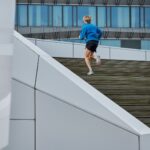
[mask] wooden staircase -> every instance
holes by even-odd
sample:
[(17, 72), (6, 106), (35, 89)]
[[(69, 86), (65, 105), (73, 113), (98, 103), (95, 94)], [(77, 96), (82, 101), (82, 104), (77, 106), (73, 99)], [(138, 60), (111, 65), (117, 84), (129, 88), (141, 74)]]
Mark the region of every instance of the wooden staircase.
[(104, 94), (118, 104), (144, 123), (148, 126), (150, 127), (150, 62), (138, 61), (131, 61), (109, 60), (102, 60), (102, 64), (101, 66), (97, 66), (93, 60), (92, 64), (95, 74), (88, 77), (86, 73), (88, 71), (85, 65), (84, 59), (64, 58), (56, 58), (57, 60), (75, 73)]

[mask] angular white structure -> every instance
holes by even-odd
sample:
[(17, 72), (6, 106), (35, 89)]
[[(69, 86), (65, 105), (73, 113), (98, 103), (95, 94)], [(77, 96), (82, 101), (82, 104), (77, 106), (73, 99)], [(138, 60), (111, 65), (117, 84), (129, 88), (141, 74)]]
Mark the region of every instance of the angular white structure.
[(0, 5), (0, 150), (8, 144), (9, 126), (10, 107), (11, 93), (11, 67), (12, 61), (13, 41), (13, 34), (14, 26), (15, 6), (15, 0), (1, 0)]
[(101, 149), (106, 150), (149, 150), (150, 146), (149, 142), (150, 138), (150, 129), (98, 91), (81, 79), (40, 49), (16, 32), (14, 33), (15, 42), (15, 47), (13, 63), (13, 83), (12, 87), (13, 93), (12, 101), (11, 122), (10, 144), (5, 150), (42, 150), (40, 149), (47, 150), (51, 149), (60, 150), (92, 150), (90, 149), (97, 150)]
[[(2, 0), (0, 7), (0, 18), (1, 22), (0, 27), (0, 104), (0, 149), (11, 150), (78, 150), (131, 150), (150, 150), (150, 129), (131, 115), (117, 105), (101, 93), (88, 84), (70, 71), (21, 35), (15, 32), (13, 37), (14, 20), (15, 0)], [(83, 45), (78, 44), (70, 45), (66, 43), (53, 43), (55, 42), (49, 44), (55, 55), (71, 57), (82, 57), (82, 51)], [(4, 148), (8, 143), (8, 142), (10, 107), (11, 93), (11, 63), (13, 44), (14, 39), (14, 49), (12, 82), (12, 100), (10, 134), (10, 141), (8, 146)], [(117, 56), (114, 51), (115, 50), (105, 47), (106, 52), (103, 51), (103, 56), (110, 59), (112, 58), (117, 59), (119, 54), (119, 58), (124, 59), (124, 55), (128, 53), (126, 49), (123, 56), (118, 49)], [(145, 52), (142, 52), (139, 59), (142, 60), (149, 60), (149, 53)], [(137, 53), (133, 52), (130, 59), (137, 59)], [(39, 46), (44, 44), (36, 41)], [(58, 47), (57, 51), (54, 51), (57, 45)], [(61, 54), (58, 49), (62, 49)], [(72, 48), (72, 51), (68, 51)]]
[[(51, 56), (54, 57), (79, 58), (83, 58), (83, 56), (85, 44), (80, 43), (76, 43), (59, 41), (50, 40), (40, 39), (29, 38), (29, 40)], [(148, 50), (135, 49), (123, 48), (116, 47), (106, 46), (99, 45), (97, 49), (97, 53), (102, 57), (100, 58), (106, 59), (125, 60), (131, 60), (146, 61), (150, 61), (150, 51)]]

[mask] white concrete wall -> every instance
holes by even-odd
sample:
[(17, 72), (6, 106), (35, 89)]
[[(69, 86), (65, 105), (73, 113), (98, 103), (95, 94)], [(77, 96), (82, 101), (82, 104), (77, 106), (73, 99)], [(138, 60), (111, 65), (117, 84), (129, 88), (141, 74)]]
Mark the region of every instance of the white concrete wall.
[(9, 145), (3, 150), (35, 150), (35, 88), (37, 69), (39, 56), (33, 51), (28, 47), (28, 45), (22, 43), (19, 39), (15, 38), (14, 39), (14, 51), (13, 60), (12, 81), (12, 95), (11, 110), (10, 137), (10, 141)]
[(129, 49), (122, 48), (124, 49), (116, 48), (111, 48), (110, 51), (110, 58), (113, 59), (128, 60), (135, 60), (142, 61), (146, 60), (145, 53), (147, 51), (132, 49), (133, 50)]
[(34, 137), (35, 132), (34, 131), (34, 121), (32, 120), (11, 120), (10, 123), (10, 140), (9, 145), (5, 148), (3, 149), (6, 150), (35, 150), (34, 145), (35, 144)]
[(146, 53), (146, 57), (147, 61), (150, 61), (150, 51), (147, 51)]
[(15, 0), (1, 0), (0, 5), (0, 149), (7, 145), (8, 143), (9, 123), (9, 119), (10, 113), (9, 115), (10, 110), (11, 90), (11, 66), (12, 62), (11, 61), (12, 57), (13, 45), (13, 34), (14, 26), (15, 6)]
[[(47, 150), (51, 149), (60, 150), (101, 150), (99, 149), (106, 150), (139, 150), (138, 141), (138, 136), (116, 126), (99, 118), (70, 105), (66, 103), (64, 103), (58, 99), (42, 92), (38, 91), (36, 92), (37, 100), (37, 126), (36, 128), (37, 150), (41, 150), (42, 149)], [(42, 137), (47, 137), (46, 139)]]
[[(98, 91), (70, 71), (22, 36), (15, 32), (14, 36), (15, 40), (15, 53), (13, 64), (13, 88), (11, 126), (10, 145), (4, 150), (17, 150), (24, 149), (26, 144), (28, 146), (28, 150), (47, 150), (51, 149), (60, 150), (76, 150), (74, 149), (83, 150), (92, 150), (90, 149), (99, 150), (97, 149), (110, 150), (114, 149), (117, 150), (146, 150), (150, 149), (149, 139), (150, 141), (150, 129), (143, 124)], [(18, 65), (19, 63), (23, 68), (23, 69)], [(28, 62), (30, 62), (30, 67)], [(106, 55), (107, 53), (102, 54)]]
[[(79, 58), (83, 58), (84, 48), (85, 48), (85, 44), (79, 43), (64, 42), (60, 41), (61, 42), (51, 40), (35, 39), (30, 39), (32, 38), (28, 39), (47, 53), (53, 57), (66, 57)], [(148, 50), (133, 49), (123, 48), (113, 47), (107, 46), (103, 46), (99, 45), (97, 49), (97, 53), (101, 56), (102, 59), (107, 59), (124, 60), (131, 60), (146, 61), (150, 61), (150, 51)]]
[(11, 120), (22, 119), (34, 120), (35, 116), (34, 115), (34, 89), (31, 87), (25, 84), (23, 84), (23, 83), (13, 79), (12, 82), (12, 95), (11, 112)]
[[(42, 40), (37, 40), (36, 43), (38, 46), (39, 47), (45, 49), (45, 52), (50, 53), (48, 54), (52, 55), (56, 57), (73, 57), (73, 45), (72, 43), (62, 42), (57, 41), (49, 42), (49, 40), (40, 41)], [(49, 52), (49, 48), (51, 49)], [(56, 48), (57, 46), (57, 50)]]
[(9, 124), (10, 108), (10, 100), (11, 96), (9, 93), (8, 96), (7, 96), (0, 101), (0, 149), (1, 149), (7, 145), (8, 144), (9, 128)]

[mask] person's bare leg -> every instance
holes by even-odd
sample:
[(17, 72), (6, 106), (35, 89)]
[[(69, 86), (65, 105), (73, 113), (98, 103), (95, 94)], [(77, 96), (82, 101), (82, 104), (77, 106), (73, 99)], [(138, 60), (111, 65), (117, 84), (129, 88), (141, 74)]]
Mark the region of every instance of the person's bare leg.
[(86, 49), (85, 48), (85, 52), (84, 59), (85, 57), (85, 62), (89, 70), (88, 75), (94, 74), (93, 73), (93, 71), (91, 66), (91, 62), (90, 62), (93, 55), (93, 54), (90, 50)]
[(93, 57), (96, 61), (96, 62), (97, 65), (101, 65), (101, 61), (100, 56), (98, 56), (96, 52), (94, 52)]

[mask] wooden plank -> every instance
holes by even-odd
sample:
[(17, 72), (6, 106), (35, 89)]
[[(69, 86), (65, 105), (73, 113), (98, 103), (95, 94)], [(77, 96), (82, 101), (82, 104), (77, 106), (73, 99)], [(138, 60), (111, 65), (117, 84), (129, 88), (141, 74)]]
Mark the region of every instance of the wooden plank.
[(107, 96), (116, 103), (133, 115), (144, 123), (150, 127), (150, 62), (142, 61), (134, 61), (106, 60), (102, 60), (102, 64), (100, 67), (96, 66), (94, 62), (92, 62), (92, 65), (95, 72), (95, 74), (91, 76), (87, 76), (86, 74), (87, 72), (87, 68), (85, 64), (84, 59), (57, 58), (58, 62), (59, 61), (90, 84), (101, 92)]

